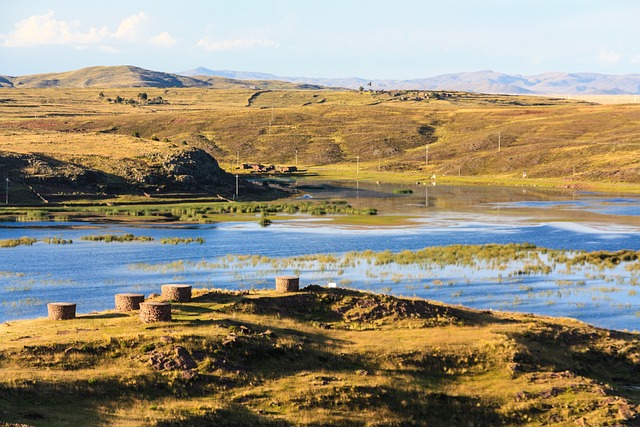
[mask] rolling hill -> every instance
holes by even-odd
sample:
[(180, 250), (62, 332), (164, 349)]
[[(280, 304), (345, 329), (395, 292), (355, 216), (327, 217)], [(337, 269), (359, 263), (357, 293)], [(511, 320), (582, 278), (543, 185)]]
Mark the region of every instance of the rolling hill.
[[(37, 203), (26, 184), (31, 185), (42, 197), (53, 202), (71, 198), (108, 198), (117, 195), (165, 194), (179, 192), (232, 195), (233, 185), (218, 189), (214, 182), (188, 170), (208, 169), (215, 163), (200, 152), (208, 153), (224, 170), (233, 171), (242, 163), (298, 165), (316, 173), (334, 173), (338, 178), (352, 177), (358, 160), (360, 177), (375, 180), (405, 179), (419, 181), (436, 174), (439, 180), (471, 179), (480, 182), (521, 182), (525, 170), (528, 182), (545, 179), (545, 184), (579, 187), (595, 184), (640, 184), (640, 171), (637, 136), (640, 132), (640, 108), (637, 103), (602, 105), (573, 100), (522, 95), (487, 95), (448, 91), (435, 91), (269, 90), (250, 88), (211, 90), (204, 88), (145, 88), (149, 103), (139, 98), (140, 88), (100, 88), (62, 89), (56, 87), (18, 90), (11, 88), (0, 89), (0, 166), (18, 181), (25, 181), (24, 203)], [(425, 146), (430, 155), (425, 163)]]
[(33, 88), (115, 88), (138, 87), (173, 88), (253, 89), (276, 90), (316, 90), (330, 88), (346, 88), (350, 89), (367, 88), (378, 90), (420, 90), (457, 91), (492, 94), (557, 95), (631, 95), (640, 94), (640, 74), (614, 75), (591, 73), (562, 73), (558, 72), (529, 76), (507, 74), (491, 71), (484, 71), (448, 74), (433, 77), (404, 80), (391, 79), (373, 80), (358, 77), (336, 78), (289, 77), (260, 72), (223, 70), (213, 70), (202, 67), (176, 73), (154, 71), (133, 66), (95, 66), (67, 72), (38, 74), (22, 76), (0, 76), (0, 87)]
[(0, 87), (33, 88), (115, 88), (138, 87), (173, 88), (209, 88), (220, 89), (241, 88), (282, 89), (320, 89), (320, 86), (314, 86), (304, 83), (299, 84), (279, 81), (275, 79), (245, 79), (241, 80), (228, 78), (221, 76), (211, 76), (191, 77), (144, 69), (139, 67), (124, 65), (122, 66), (95, 66), (67, 72), (39, 74), (13, 77), (14, 76), (0, 76)]
[(367, 87), (371, 82), (371, 88), (378, 90), (453, 90), (480, 93), (499, 94), (544, 94), (619, 95), (640, 94), (640, 74), (618, 75), (611, 75), (592, 73), (564, 73), (556, 72), (530, 76), (512, 75), (491, 71), (484, 71), (448, 74), (427, 78), (404, 80), (373, 80), (355, 77), (334, 79), (326, 78), (292, 77), (278, 76), (271, 74), (239, 71), (215, 70), (200, 67), (195, 69), (177, 73), (184, 76), (220, 76), (236, 79), (250, 79), (277, 80), (295, 83), (304, 83), (325, 86), (352, 88)]

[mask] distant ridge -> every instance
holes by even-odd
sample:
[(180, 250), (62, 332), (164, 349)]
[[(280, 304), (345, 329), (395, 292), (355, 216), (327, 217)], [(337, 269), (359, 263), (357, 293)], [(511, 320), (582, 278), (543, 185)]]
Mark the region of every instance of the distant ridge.
[(404, 80), (371, 80), (357, 77), (335, 78), (286, 77), (267, 73), (245, 71), (213, 70), (202, 67), (176, 73), (154, 71), (134, 66), (123, 65), (119, 66), (95, 66), (67, 72), (39, 74), (13, 77), (0, 75), (0, 87), (39, 88), (104, 88), (137, 87), (176, 88), (201, 87), (222, 89), (239, 88), (270, 89), (317, 89), (342, 88), (357, 89), (361, 87), (377, 90), (400, 90), (404, 89), (458, 91), (492, 94), (587, 95), (640, 95), (640, 74), (612, 75), (593, 73), (565, 73), (555, 72), (529, 76), (505, 74), (493, 71), (483, 71), (448, 74), (427, 78)]
[(10, 76), (0, 76), (0, 87), (37, 88), (113, 88), (136, 87), (175, 88), (201, 87), (225, 89), (232, 88), (251, 88), (258, 87), (264, 89), (321, 89), (323, 87), (279, 81), (275, 79), (266, 79), (262, 80), (246, 79), (241, 80), (215, 76), (207, 76), (193, 77), (149, 70), (134, 66), (124, 65), (122, 66), (99, 66), (83, 68), (79, 70), (57, 73), (38, 74), (14, 77)]
[(200, 67), (196, 69), (175, 73), (184, 76), (219, 76), (236, 79), (250, 79), (277, 80), (300, 84), (303, 83), (316, 85), (357, 89), (362, 86), (369, 89), (368, 82), (372, 89), (382, 89), (450, 90), (494, 94), (537, 94), (546, 95), (550, 94), (615, 95), (633, 95), (640, 94), (640, 74), (612, 75), (593, 73), (569, 73), (553, 72), (530, 76), (512, 75), (491, 71), (468, 72), (448, 74), (427, 78), (404, 80), (370, 80), (356, 77), (342, 78), (318, 78), (278, 76), (271, 74), (241, 71), (215, 70)]

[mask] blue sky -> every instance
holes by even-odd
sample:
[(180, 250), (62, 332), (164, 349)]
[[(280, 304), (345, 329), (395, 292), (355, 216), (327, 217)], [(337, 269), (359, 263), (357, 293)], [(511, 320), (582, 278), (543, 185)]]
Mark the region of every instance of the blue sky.
[(640, 2), (633, 0), (344, 0), (212, 0), (206, 1), (120, 0), (79, 2), (75, 0), (3, 0), (0, 18), (0, 75), (17, 75), (70, 70), (96, 65), (135, 65), (154, 70), (176, 72), (201, 66), (217, 69), (266, 72), (284, 76), (389, 78), (402, 79), (428, 77), (447, 73), (486, 70), (528, 75), (554, 71), (623, 74), (640, 72)]

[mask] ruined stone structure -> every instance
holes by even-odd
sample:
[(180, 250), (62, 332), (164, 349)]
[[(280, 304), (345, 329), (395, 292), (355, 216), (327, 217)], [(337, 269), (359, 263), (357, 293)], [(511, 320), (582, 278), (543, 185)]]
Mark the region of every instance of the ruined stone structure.
[(140, 309), (140, 303), (144, 302), (145, 298), (143, 294), (127, 293), (121, 294), (115, 294), (115, 307), (117, 311), (126, 312)]
[(191, 301), (192, 286), (183, 284), (167, 284), (162, 286), (162, 298), (166, 300), (170, 300), (176, 302), (187, 302)]
[(276, 279), (276, 290), (282, 292), (297, 292), (299, 289), (299, 277), (293, 276), (277, 276)]
[(76, 303), (57, 302), (59, 303), (47, 303), (48, 313), (48, 318), (51, 320), (65, 320), (74, 319), (76, 316)]
[(140, 318), (142, 322), (147, 323), (160, 322), (171, 321), (171, 303), (155, 302), (144, 302), (140, 304)]

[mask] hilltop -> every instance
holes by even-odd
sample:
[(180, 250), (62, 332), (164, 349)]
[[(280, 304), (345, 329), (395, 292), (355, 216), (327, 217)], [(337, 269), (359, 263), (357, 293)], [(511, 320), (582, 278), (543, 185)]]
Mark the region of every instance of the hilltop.
[(270, 80), (264, 81), (255, 80), (251, 81), (233, 79), (221, 77), (187, 77), (169, 73), (149, 70), (133, 66), (95, 66), (67, 72), (39, 74), (14, 77), (8, 76), (0, 76), (0, 87), (33, 88), (125, 88), (130, 87), (179, 88), (191, 88), (195, 87), (219, 89), (240, 88), (256, 88), (254, 87), (285, 89), (318, 89), (322, 87), (303, 84), (295, 84)]
[(165, 426), (209, 425), (306, 426), (334, 425), (355, 426), (428, 425), (432, 426), (637, 425), (640, 414), (637, 380), (640, 346), (637, 334), (601, 330), (573, 320), (466, 309), (418, 299), (407, 299), (348, 290), (308, 286), (300, 292), (246, 291), (196, 290), (191, 303), (172, 303), (172, 322), (142, 324), (137, 313), (107, 312), (86, 314), (64, 322), (41, 319), (0, 324), (0, 426), (18, 422), (36, 426), (88, 425)]

